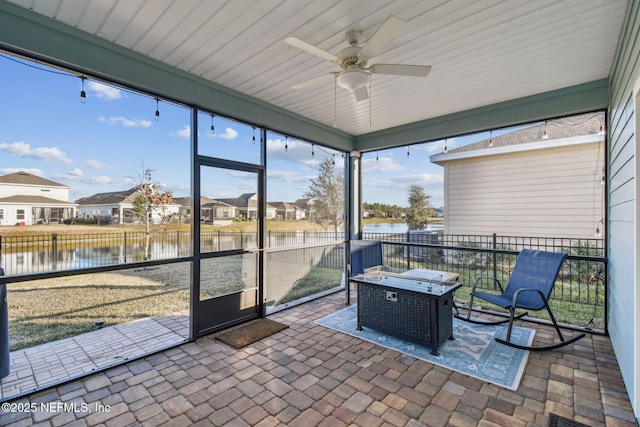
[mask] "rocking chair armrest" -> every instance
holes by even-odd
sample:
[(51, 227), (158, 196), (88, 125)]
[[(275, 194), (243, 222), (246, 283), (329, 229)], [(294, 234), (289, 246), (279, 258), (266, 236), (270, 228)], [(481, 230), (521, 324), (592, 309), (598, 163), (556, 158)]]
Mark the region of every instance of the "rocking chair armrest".
[(512, 303), (512, 307), (517, 307), (517, 300), (521, 292), (537, 292), (540, 296), (545, 304), (548, 304), (548, 302), (544, 295), (539, 289), (531, 288), (520, 288), (515, 291), (513, 296)]
[(472, 292), (475, 292), (476, 287), (478, 282), (483, 279), (489, 279), (493, 281), (498, 284), (498, 288), (499, 287), (501, 292), (505, 292), (504, 291), (499, 280), (495, 277), (491, 276), (477, 276), (473, 284), (472, 288)]

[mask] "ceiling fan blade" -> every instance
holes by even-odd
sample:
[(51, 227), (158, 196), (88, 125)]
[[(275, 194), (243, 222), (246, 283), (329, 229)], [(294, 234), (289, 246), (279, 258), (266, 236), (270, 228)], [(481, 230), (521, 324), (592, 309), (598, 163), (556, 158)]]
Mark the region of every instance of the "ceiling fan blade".
[(356, 102), (359, 102), (368, 99), (369, 97), (366, 87), (367, 86), (361, 86), (353, 91), (354, 94), (356, 99)]
[(431, 66), (412, 65), (394, 64), (374, 64), (369, 69), (372, 74), (377, 74), (394, 75), (405, 76), (424, 77), (428, 75), (431, 70)]
[(306, 81), (300, 82), (290, 87), (295, 90), (296, 90), (309, 86), (323, 82), (328, 79), (330, 75), (333, 79), (337, 73), (327, 73), (329, 74), (324, 74), (313, 78)]
[(394, 38), (402, 31), (406, 24), (406, 22), (399, 18), (392, 15), (384, 22), (362, 48), (358, 54), (367, 58), (371, 58), (375, 56)]
[(308, 43), (294, 37), (287, 37), (284, 41), (288, 44), (295, 47), (317, 56), (326, 60), (338, 63), (339, 59), (334, 55), (330, 53)]

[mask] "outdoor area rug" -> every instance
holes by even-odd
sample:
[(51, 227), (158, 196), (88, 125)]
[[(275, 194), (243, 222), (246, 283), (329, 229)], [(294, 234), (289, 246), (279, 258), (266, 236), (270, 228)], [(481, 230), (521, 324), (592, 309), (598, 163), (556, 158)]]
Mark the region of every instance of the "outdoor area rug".
[[(431, 348), (393, 337), (366, 327), (361, 331), (357, 331), (357, 306), (354, 305), (315, 321), (324, 326), (403, 353), (428, 362), (513, 390), (518, 388), (530, 352), (509, 347), (495, 342), (494, 337), (505, 338), (507, 329), (507, 325), (478, 325), (453, 318), (453, 331), (455, 340), (449, 340), (439, 347), (439, 356), (431, 355)], [(511, 337), (512, 342), (524, 345), (531, 345), (535, 331), (530, 329), (514, 326)]]
[(215, 338), (220, 341), (237, 349), (242, 348), (246, 346), (278, 332), (289, 327), (284, 324), (268, 319), (259, 319), (229, 330), (218, 335)]

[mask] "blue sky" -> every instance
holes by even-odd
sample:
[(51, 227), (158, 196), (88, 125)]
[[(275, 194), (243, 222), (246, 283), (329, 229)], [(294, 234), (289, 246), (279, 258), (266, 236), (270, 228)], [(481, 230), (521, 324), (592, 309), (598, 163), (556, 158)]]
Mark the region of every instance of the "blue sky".
[[(2, 125), (0, 133), (0, 175), (22, 170), (70, 186), (70, 201), (96, 193), (128, 189), (140, 181), (145, 167), (152, 169), (153, 180), (159, 182), (176, 196), (188, 196), (190, 186), (189, 158), (190, 114), (188, 109), (162, 100), (157, 104), (154, 98), (87, 79), (83, 82), (87, 101), (80, 103), (81, 78), (68, 72), (4, 54), (0, 58), (0, 73), (2, 105)], [(407, 147), (363, 154), (363, 200), (406, 206), (409, 184), (421, 184), (435, 206), (443, 205), (443, 168), (429, 162), (429, 156), (443, 150), (444, 140), (411, 146), (407, 157)], [(343, 172), (343, 159), (337, 152), (269, 132), (267, 144), (268, 158), (267, 168), (268, 201), (292, 201), (302, 197), (311, 179), (318, 175), (318, 164), (324, 157), (333, 157), (338, 171)], [(198, 131), (201, 154), (224, 157), (232, 160), (259, 163), (260, 153), (259, 132), (246, 125), (203, 113), (199, 115)], [(235, 172), (220, 171), (215, 174), (205, 173), (210, 178), (202, 192), (210, 197), (236, 197), (242, 193), (256, 191), (256, 181), (254, 175)], [(476, 136), (447, 139), (447, 146), (452, 148), (487, 138), (485, 134)], [(155, 120), (156, 107), (160, 114), (159, 120)], [(215, 130), (211, 132), (212, 119)]]

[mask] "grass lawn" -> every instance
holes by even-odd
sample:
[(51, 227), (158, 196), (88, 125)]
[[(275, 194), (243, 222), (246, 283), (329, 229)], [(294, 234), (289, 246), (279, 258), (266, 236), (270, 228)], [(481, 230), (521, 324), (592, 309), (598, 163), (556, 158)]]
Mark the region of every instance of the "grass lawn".
[(110, 273), (100, 273), (87, 275), (39, 280), (11, 284), (8, 288), (8, 296), (10, 348), (12, 351), (76, 335), (96, 329), (95, 321), (104, 321), (106, 326), (132, 321), (136, 319), (166, 314), (188, 309), (189, 305), (189, 263), (184, 263), (138, 269), (126, 270)]

